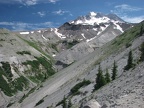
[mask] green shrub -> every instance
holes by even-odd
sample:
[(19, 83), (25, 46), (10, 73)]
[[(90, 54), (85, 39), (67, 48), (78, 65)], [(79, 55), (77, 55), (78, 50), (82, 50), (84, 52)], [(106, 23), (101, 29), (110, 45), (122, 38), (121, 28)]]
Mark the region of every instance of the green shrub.
[(32, 88), (26, 95), (24, 94), (23, 96), (19, 101), (20, 104), (25, 98), (29, 96), (29, 94), (33, 93), (35, 91), (36, 87)]
[(9, 85), (3, 77), (4, 73), (5, 74), (2, 68), (0, 66), (0, 87), (3, 92), (8, 96), (12, 96), (13, 90), (12, 91)]
[(19, 90), (21, 91), (25, 88), (27, 88), (28, 84), (29, 84), (26, 78), (22, 76), (21, 76), (18, 78), (12, 81), (11, 80), (8, 82), (2, 77), (5, 76), (5, 78), (9, 79), (9, 75), (7, 75), (6, 71), (5, 73), (5, 68), (3, 68), (8, 66), (9, 67), (8, 63), (6, 63), (6, 66), (5, 63), (1, 63), (4, 64), (4, 66), (0, 67), (0, 86), (1, 90), (6, 94), (4, 95), (11, 96)]
[(52, 48), (58, 52), (57, 44), (51, 44), (51, 48)]
[(6, 106), (9, 107), (15, 103), (10, 103)]
[[(28, 60), (27, 61), (22, 63), (24, 65), (30, 65), (31, 67), (31, 71), (36, 73), (34, 74), (36, 75), (34, 80), (36, 81), (37, 78), (37, 80), (43, 81), (48, 78), (48, 77), (53, 75), (54, 73), (55, 75), (55, 72), (53, 68), (52, 63), (49, 61), (44, 57), (34, 57), (37, 59), (32, 61)], [(40, 67), (38, 66), (42, 65), (45, 70), (40, 69)]]
[(64, 95), (63, 99), (64, 100), (62, 100), (55, 105), (57, 106), (62, 105), (63, 107), (64, 108), (66, 107), (66, 97)]
[(16, 54), (24, 55), (25, 54), (30, 55), (32, 54), (28, 51), (20, 51), (22, 52), (19, 51), (15, 53), (18, 53)]
[(16, 89), (21, 91), (28, 86), (29, 82), (28, 81), (24, 76), (21, 76), (18, 78), (14, 80), (16, 81), (12, 82), (15, 88)]
[(130, 43), (126, 43), (126, 48), (130, 47), (132, 44)]
[(79, 43), (79, 41), (78, 41), (74, 39), (75, 40), (69, 41), (65, 40), (62, 42), (68, 49)]
[(6, 74), (9, 78), (10, 80), (13, 75), (11, 72), (11, 68), (9, 63), (7, 62), (1, 62), (2, 66), (3, 69)]
[(42, 99), (38, 102), (37, 102), (35, 106), (37, 106), (44, 102), (44, 100)]
[(91, 82), (89, 80), (85, 80), (85, 78), (83, 81), (77, 84), (70, 90), (72, 94), (73, 94), (77, 93), (80, 88), (84, 86), (89, 85)]
[(4, 39), (0, 39), (0, 41), (6, 41)]

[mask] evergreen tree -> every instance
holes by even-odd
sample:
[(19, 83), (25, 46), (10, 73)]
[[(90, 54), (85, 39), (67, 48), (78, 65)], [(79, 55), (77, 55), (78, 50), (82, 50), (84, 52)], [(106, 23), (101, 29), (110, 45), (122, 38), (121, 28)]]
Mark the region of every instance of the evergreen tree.
[(68, 104), (68, 108), (71, 108), (72, 104), (70, 99), (69, 98)]
[(101, 75), (101, 80), (100, 87), (104, 86), (106, 83), (105, 78), (103, 74), (103, 71)]
[(112, 80), (110, 80), (110, 75), (108, 71), (108, 69), (106, 70), (105, 79), (106, 83), (108, 83)]
[(133, 67), (133, 60), (132, 51), (130, 51), (128, 57), (127, 64), (124, 69), (127, 70), (128, 70)]
[(96, 90), (105, 85), (106, 83), (105, 79), (103, 75), (103, 73), (101, 69), (101, 66), (99, 64), (98, 73), (96, 79), (96, 83), (94, 87), (95, 89)]
[(116, 79), (117, 73), (117, 66), (115, 60), (114, 62), (112, 71), (112, 75), (111, 79), (114, 80)]
[(141, 45), (140, 51), (141, 51), (140, 61), (144, 61), (144, 41)]
[(63, 108), (67, 108), (67, 104), (65, 96), (64, 95), (63, 102), (63, 106), (62, 104)]

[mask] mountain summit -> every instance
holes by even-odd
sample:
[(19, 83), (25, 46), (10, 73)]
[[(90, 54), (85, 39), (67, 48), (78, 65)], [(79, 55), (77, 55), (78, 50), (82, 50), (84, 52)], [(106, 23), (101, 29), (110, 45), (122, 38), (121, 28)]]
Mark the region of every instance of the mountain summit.
[(98, 24), (98, 25), (102, 23), (106, 23), (115, 22), (116, 20), (117, 24), (119, 22), (120, 23), (124, 23), (124, 21), (116, 15), (114, 14), (109, 14), (107, 15), (100, 13), (91, 12), (87, 15), (78, 17), (76, 20), (70, 22), (70, 24), (75, 24), (75, 25), (79, 24), (86, 25), (94, 25)]

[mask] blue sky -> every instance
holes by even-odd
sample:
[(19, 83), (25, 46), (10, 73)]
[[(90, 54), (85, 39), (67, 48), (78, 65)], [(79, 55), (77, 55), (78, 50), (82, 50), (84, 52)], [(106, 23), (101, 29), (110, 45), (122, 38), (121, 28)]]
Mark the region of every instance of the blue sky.
[(143, 20), (144, 20), (144, 1), (142, 0), (0, 0), (0, 28), (5, 28), (16, 31), (40, 29), (54, 27), (58, 27), (64, 23), (75, 19), (79, 16), (85, 15), (89, 13), (90, 11), (99, 12), (106, 14), (110, 13), (114, 13), (123, 19), (128, 22), (135, 23), (137, 23)]

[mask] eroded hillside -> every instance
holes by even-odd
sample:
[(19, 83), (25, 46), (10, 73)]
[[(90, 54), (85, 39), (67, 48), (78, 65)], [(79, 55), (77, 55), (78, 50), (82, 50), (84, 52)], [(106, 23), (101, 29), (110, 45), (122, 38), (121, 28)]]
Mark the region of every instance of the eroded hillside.
[[(95, 30), (92, 31), (93, 28), (87, 28), (83, 26), (76, 32), (82, 33), (83, 29), (85, 33), (80, 35), (85, 39), (76, 38), (78, 34), (73, 34), (74, 30), (70, 31), (66, 29), (69, 26), (74, 26), (73, 23), (68, 23), (71, 25), (66, 25), (61, 28), (57, 29), (52, 29), (26, 32), (14, 33), (4, 29), (0, 29), (0, 86), (1, 90), (0, 99), (0, 106), (6, 108), (4, 107), (19, 108), (32, 108), (61, 107), (65, 104), (72, 104), (68, 107), (84, 107), (86, 102), (92, 99), (96, 99), (101, 106), (114, 107), (114, 106), (121, 107), (124, 105), (124, 107), (128, 105), (128, 103), (132, 103), (132, 101), (124, 102), (122, 101), (132, 98), (137, 100), (128, 106), (130, 107), (139, 105), (139, 108), (143, 105), (141, 96), (143, 92), (143, 87), (139, 87), (143, 85), (143, 61), (140, 61), (141, 56), (142, 52), (141, 47), (144, 41), (143, 31), (143, 27), (144, 23), (142, 22), (127, 30), (122, 34), (116, 27), (117, 23), (112, 24), (107, 28), (103, 29), (101, 24), (99, 28), (101, 33), (95, 36), (91, 35), (93, 37), (84, 37), (90, 35), (86, 33), (97, 34), (99, 32)], [(94, 91), (96, 75), (98, 72), (98, 68), (100, 64), (104, 75), (107, 69), (111, 77), (114, 60), (117, 65), (117, 78), (111, 82), (101, 88), (97, 91)], [(124, 71), (124, 69), (127, 64), (128, 55), (131, 50), (133, 55), (133, 60), (134, 66), (129, 70)], [(64, 35), (68, 33), (74, 35), (72, 36)], [(114, 35), (110, 36), (113, 32)], [(89, 29), (89, 32), (85, 32), (88, 30)], [(79, 26), (81, 25), (75, 25), (75, 26)], [(116, 30), (115, 32), (114, 27)], [(132, 92), (130, 91), (135, 90)]]

